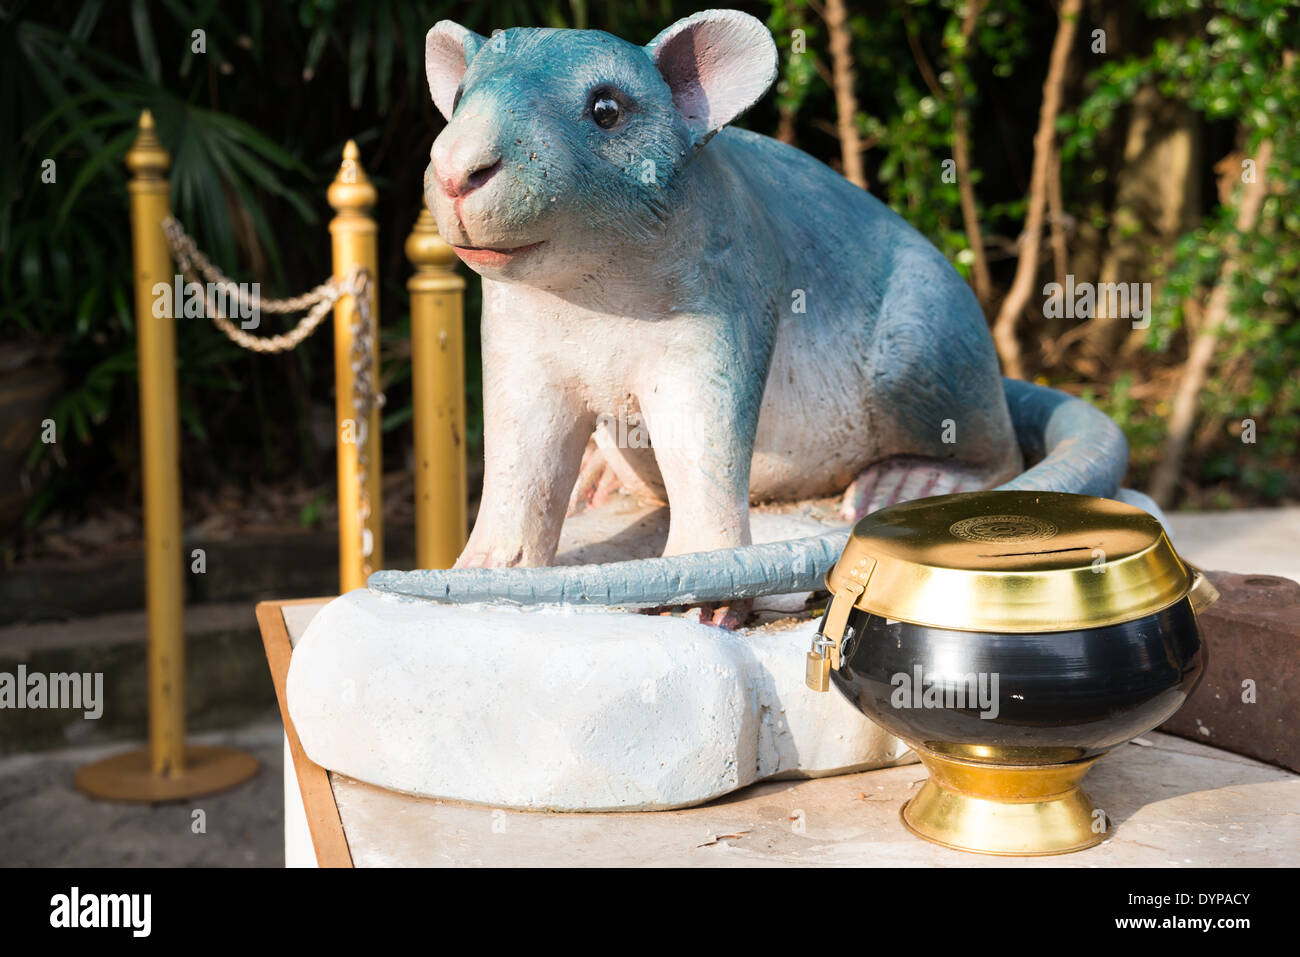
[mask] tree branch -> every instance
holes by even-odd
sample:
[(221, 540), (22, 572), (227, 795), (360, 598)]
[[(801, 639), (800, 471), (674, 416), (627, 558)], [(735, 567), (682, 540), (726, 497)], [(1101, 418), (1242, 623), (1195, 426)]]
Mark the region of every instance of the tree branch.
[(1196, 415), (1198, 400), (1213, 360), (1220, 329), (1229, 316), (1231, 285), (1238, 271), (1239, 237), (1254, 228), (1267, 188), (1267, 171), (1272, 155), (1272, 143), (1266, 139), (1261, 145), (1255, 158), (1256, 175), (1254, 181), (1245, 185), (1236, 219), (1236, 231), (1225, 238), (1223, 263), (1206, 307), (1204, 320), (1195, 335), (1173, 403), (1165, 446), (1152, 478), (1150, 494), (1161, 506), (1169, 505), (1177, 485)]
[(856, 121), (858, 107), (854, 89), (855, 76), (851, 48), (851, 35), (843, 0), (826, 0), (824, 18), (828, 29), (841, 152), (844, 176), (860, 188), (867, 189), (861, 146)]
[[(939, 83), (938, 79), (921, 46), (916, 32), (913, 28), (913, 20), (910, 14), (904, 9), (903, 16), (905, 23), (905, 32), (912, 54), (924, 81), (937, 100), (944, 101), (946, 97)], [(974, 7), (973, 3), (968, 6), (968, 11)]]
[(1064, 287), (1069, 269), (1067, 242), (1065, 232), (1065, 217), (1062, 193), (1060, 150), (1054, 147), (1052, 151), (1048, 181), (1048, 216), (1055, 280)]
[(993, 337), (1006, 374), (1012, 377), (1021, 377), (1024, 373), (1016, 327), (1032, 290), (1038, 266), (1038, 251), (1042, 229), (1051, 157), (1054, 148), (1055, 122), (1060, 109), (1066, 70), (1080, 12), (1081, 0), (1062, 0), (1057, 31), (1050, 56), (1048, 73), (1044, 82), (1039, 124), (1034, 140), (1034, 156), (1024, 229), (1020, 238), (1020, 255), (1011, 287), (999, 310), (993, 329)]
[[(970, 112), (960, 76), (954, 87), (953, 122), (953, 158), (956, 169), (964, 229), (973, 255), (972, 274), (974, 290), (982, 309), (986, 311), (991, 308), (992, 286), (980, 224), (971, 172), (972, 168), (970, 141)], [(981, 5), (980, 0), (968, 0), (961, 30), (964, 41), (962, 52), (963, 63), (968, 60)]]

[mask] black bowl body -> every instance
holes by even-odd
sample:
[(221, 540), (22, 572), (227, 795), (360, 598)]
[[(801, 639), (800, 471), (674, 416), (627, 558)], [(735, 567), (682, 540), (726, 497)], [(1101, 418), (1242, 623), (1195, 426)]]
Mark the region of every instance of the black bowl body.
[(1161, 611), (1130, 622), (1093, 629), (1033, 634), (995, 634), (930, 628), (855, 611), (848, 622), (853, 631), (844, 644), (841, 667), (832, 673), (832, 682), (863, 714), (912, 745), (958, 759), (995, 764), (1043, 764), (1088, 759), (1160, 725), (1179, 709), (1201, 676), (1206, 655), (1191, 604), (1185, 599)]

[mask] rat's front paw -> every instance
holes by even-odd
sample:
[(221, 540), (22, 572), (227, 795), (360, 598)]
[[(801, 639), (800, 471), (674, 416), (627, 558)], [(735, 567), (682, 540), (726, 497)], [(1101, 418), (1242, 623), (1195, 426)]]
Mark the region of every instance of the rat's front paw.
[(751, 614), (753, 604), (752, 599), (739, 599), (727, 604), (703, 605), (701, 619), (702, 623), (718, 627), (728, 631), (735, 630), (742, 627)]
[(726, 604), (703, 603), (688, 606), (652, 608), (643, 610), (645, 614), (677, 615), (685, 608), (684, 618), (729, 631), (735, 630), (743, 626), (752, 612), (753, 599), (738, 599)]

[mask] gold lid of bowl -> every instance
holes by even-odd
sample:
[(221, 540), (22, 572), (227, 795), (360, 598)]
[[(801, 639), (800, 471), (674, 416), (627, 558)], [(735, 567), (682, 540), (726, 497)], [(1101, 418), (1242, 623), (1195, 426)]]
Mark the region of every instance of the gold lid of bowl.
[(1056, 492), (990, 491), (933, 497), (904, 503), (875, 512), (857, 524), (837, 564), (826, 577), (832, 594), (853, 583), (866, 583), (854, 606), (879, 616), (944, 629), (1000, 633), (1054, 632), (1108, 626), (1154, 614), (1188, 596), (1194, 573), (1178, 557), (1158, 520), (1141, 509), (1114, 500)]

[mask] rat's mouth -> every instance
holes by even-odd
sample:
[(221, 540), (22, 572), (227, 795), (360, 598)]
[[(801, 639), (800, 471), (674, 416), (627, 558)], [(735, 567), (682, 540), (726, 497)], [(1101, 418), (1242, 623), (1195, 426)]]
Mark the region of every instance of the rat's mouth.
[(493, 247), (462, 245), (454, 245), (453, 249), (461, 260), (471, 265), (504, 265), (544, 245), (544, 241), (516, 247)]

